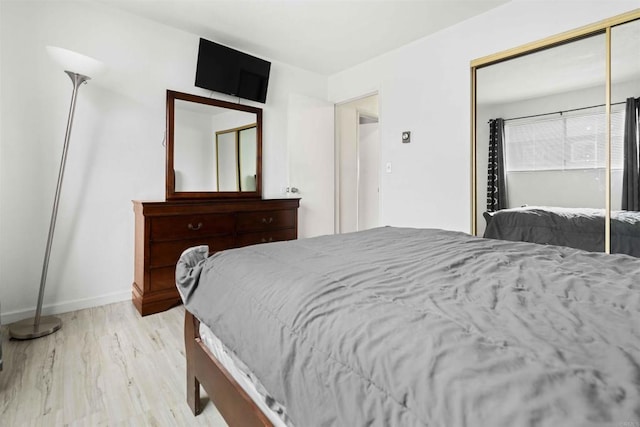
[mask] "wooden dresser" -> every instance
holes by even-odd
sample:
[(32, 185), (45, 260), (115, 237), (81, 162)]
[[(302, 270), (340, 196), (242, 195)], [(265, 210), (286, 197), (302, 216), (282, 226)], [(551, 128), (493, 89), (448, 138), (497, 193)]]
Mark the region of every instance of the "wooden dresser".
[(268, 200), (252, 199), (250, 200), (237, 200), (186, 202), (155, 202), (133, 201), (135, 216), (135, 267), (132, 299), (137, 310), (143, 315), (160, 312), (179, 304), (181, 301), (175, 285), (175, 267), (180, 254), (189, 247), (207, 244), (211, 253), (227, 249), (261, 243), (297, 239), (297, 210), (299, 206), (299, 199), (274, 199)]

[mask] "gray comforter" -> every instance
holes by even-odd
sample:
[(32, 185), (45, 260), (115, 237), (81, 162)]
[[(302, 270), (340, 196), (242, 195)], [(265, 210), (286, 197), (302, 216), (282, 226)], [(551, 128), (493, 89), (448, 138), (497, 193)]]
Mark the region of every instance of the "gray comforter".
[(181, 259), (177, 271), (177, 284), (185, 300), (186, 308), (204, 322), (249, 367), (277, 400), (284, 403), (295, 426), (637, 426), (640, 422), (640, 260), (628, 256), (590, 253), (567, 248), (475, 238), (462, 233), (428, 229), (385, 228), (362, 232), (253, 246), (218, 253), (200, 262), (193, 251)]

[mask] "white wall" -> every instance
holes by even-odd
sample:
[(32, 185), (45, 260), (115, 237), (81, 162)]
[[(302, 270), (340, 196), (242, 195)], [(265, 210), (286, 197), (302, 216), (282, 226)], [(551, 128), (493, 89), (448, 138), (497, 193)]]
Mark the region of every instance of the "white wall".
[[(515, 0), (507, 4), (335, 75), (329, 77), (329, 99), (338, 102), (378, 90), (380, 95), (381, 169), (388, 162), (392, 162), (392, 174), (383, 173), (381, 182), (382, 212), (381, 224), (428, 227), (470, 231), (470, 61), (474, 59), (569, 30), (639, 7), (638, 1), (595, 1), (583, 2), (559, 1)], [(412, 143), (401, 144), (401, 131), (412, 131)]]
[(175, 108), (174, 113), (174, 142), (174, 158), (175, 184), (176, 191), (210, 191), (217, 188), (217, 183), (215, 143), (215, 130), (212, 120), (211, 115), (200, 111), (192, 111), (187, 109)]
[[(32, 315), (36, 303), (40, 274), (71, 91), (70, 79), (46, 56), (45, 45), (61, 46), (99, 59), (107, 64), (107, 71), (80, 89), (45, 297), (45, 312), (60, 312), (129, 298), (133, 279), (133, 222), (132, 199), (164, 200), (165, 162), (164, 134), (166, 88), (208, 96), (210, 92), (193, 87), (199, 36), (173, 29), (94, 2), (2, 1), (0, 5), (0, 115), (3, 124), (0, 136), (0, 295), (3, 323)], [(264, 197), (280, 197), (287, 180), (286, 139), (288, 98), (293, 92), (326, 99), (327, 81), (325, 77), (273, 61), (266, 105), (243, 102), (264, 108), (263, 155)], [(237, 102), (237, 98), (214, 94), (216, 98)]]

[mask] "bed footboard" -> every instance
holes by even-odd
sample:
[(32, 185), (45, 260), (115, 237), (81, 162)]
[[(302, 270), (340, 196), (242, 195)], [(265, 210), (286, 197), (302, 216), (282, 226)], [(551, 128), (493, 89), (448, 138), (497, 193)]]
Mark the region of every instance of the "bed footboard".
[(203, 344), (199, 335), (199, 320), (185, 309), (185, 338), (187, 402), (194, 415), (199, 414), (203, 407), (200, 397), (200, 384), (204, 388), (212, 402), (230, 426), (247, 427), (259, 426), (266, 427), (273, 427), (272, 423), (228, 372)]

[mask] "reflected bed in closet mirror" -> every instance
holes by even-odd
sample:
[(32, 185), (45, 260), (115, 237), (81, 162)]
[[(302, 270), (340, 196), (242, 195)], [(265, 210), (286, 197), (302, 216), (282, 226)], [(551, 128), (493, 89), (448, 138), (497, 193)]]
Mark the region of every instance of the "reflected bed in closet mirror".
[[(511, 208), (483, 214), (487, 224), (483, 237), (488, 238), (515, 241), (519, 241), (571, 247), (593, 252), (603, 252), (605, 247), (604, 233), (605, 213), (602, 209), (548, 207), (534, 206), (525, 206), (518, 208)], [(611, 253), (620, 253), (640, 257), (640, 212), (632, 211), (611, 211)]]

